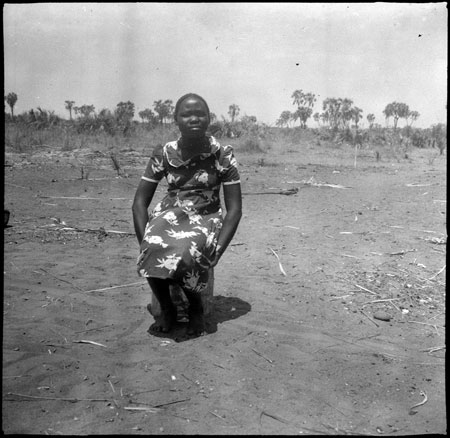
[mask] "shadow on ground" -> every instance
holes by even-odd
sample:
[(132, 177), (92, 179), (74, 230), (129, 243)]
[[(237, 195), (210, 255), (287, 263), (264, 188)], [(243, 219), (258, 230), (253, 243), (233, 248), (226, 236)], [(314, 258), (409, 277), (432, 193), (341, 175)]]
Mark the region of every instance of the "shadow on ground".
[[(239, 298), (234, 297), (214, 296), (212, 301), (213, 309), (210, 315), (205, 318), (205, 325), (206, 332), (204, 336), (214, 333), (217, 331), (218, 324), (238, 318), (248, 313), (251, 309), (251, 305)], [(153, 336), (167, 339), (171, 339), (177, 342), (181, 342), (191, 339), (197, 336), (190, 336), (186, 334), (187, 326), (187, 321), (178, 321), (169, 333), (156, 332), (149, 329), (148, 332)]]

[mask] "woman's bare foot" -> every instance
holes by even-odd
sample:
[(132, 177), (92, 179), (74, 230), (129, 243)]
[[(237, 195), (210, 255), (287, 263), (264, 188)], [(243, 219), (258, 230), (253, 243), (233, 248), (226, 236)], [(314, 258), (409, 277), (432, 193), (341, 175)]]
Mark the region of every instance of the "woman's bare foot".
[(187, 333), (189, 335), (202, 336), (205, 332), (205, 324), (203, 310), (202, 308), (198, 309), (189, 309), (189, 320), (188, 324)]
[(150, 326), (149, 330), (156, 332), (168, 333), (172, 328), (176, 322), (177, 318), (177, 312), (175, 306), (167, 309), (161, 309), (161, 315), (155, 318), (155, 322)]

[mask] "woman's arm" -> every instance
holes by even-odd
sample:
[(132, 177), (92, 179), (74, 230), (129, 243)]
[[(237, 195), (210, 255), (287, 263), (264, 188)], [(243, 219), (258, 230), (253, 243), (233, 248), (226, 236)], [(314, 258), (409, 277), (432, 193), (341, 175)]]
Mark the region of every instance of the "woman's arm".
[(228, 184), (223, 185), (225, 206), (226, 208), (226, 214), (224, 218), (222, 228), (219, 235), (218, 240), (215, 259), (212, 261), (211, 267), (215, 266), (231, 241), (236, 231), (242, 215), (242, 200), (240, 183)]
[(157, 183), (148, 181), (141, 179), (137, 188), (132, 206), (132, 210), (134, 226), (137, 239), (140, 245), (144, 237), (145, 228), (149, 219), (148, 214), (148, 208), (152, 200), (158, 184)]

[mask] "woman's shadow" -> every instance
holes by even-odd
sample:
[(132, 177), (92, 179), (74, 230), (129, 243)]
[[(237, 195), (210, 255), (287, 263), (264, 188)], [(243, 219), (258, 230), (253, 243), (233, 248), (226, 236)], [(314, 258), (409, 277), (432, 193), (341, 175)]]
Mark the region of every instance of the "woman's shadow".
[[(213, 297), (211, 303), (211, 310), (209, 314), (205, 316), (205, 335), (211, 334), (217, 332), (218, 324), (222, 323), (226, 321), (238, 318), (248, 313), (251, 309), (251, 305), (239, 298), (235, 297), (226, 297), (218, 295)], [(181, 342), (192, 339), (199, 336), (189, 335), (187, 333), (187, 321), (184, 317), (176, 323), (169, 333), (165, 333), (157, 332), (149, 328), (148, 332), (152, 335), (158, 337), (171, 339), (177, 342)]]

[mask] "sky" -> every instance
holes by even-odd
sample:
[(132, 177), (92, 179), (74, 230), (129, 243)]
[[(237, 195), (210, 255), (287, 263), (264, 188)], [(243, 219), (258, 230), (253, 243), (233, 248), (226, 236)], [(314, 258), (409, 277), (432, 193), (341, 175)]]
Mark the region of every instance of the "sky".
[[(175, 100), (189, 91), (203, 96), (214, 114), (228, 118), (230, 104), (239, 105), (240, 115), (256, 116), (258, 121), (273, 126), (284, 110), (295, 111), (291, 94), (296, 90), (313, 93), (317, 100), (312, 111), (321, 113), (323, 100), (327, 98), (348, 98), (363, 111), (363, 121), (369, 113), (375, 114), (375, 122), (385, 126), (384, 107), (393, 101), (406, 103), (411, 111), (418, 111), (420, 116), (413, 126), (424, 128), (437, 123), (447, 123), (447, 6), (445, 2), (429, 3), (269, 3), (51, 3), (3, 4), (4, 57), (4, 95), (14, 91), (18, 97), (14, 110), (15, 115), (39, 107), (66, 118), (65, 100), (75, 101), (75, 106), (94, 105), (97, 113), (104, 108), (114, 110), (119, 102), (132, 101), (135, 105), (135, 119), (143, 109), (152, 108), (155, 100)], [(307, 126), (317, 126), (311, 117)]]

